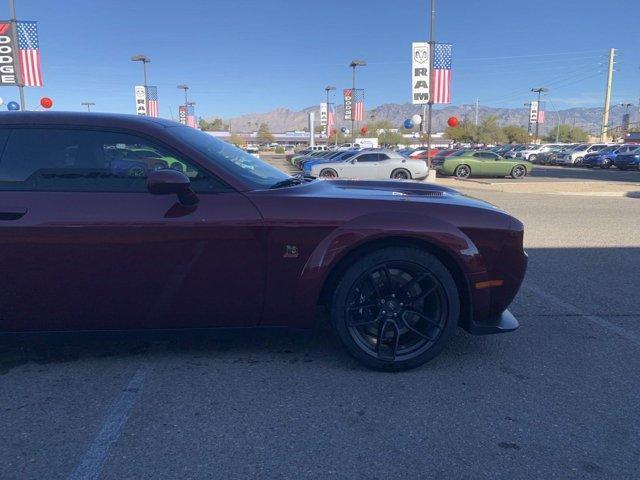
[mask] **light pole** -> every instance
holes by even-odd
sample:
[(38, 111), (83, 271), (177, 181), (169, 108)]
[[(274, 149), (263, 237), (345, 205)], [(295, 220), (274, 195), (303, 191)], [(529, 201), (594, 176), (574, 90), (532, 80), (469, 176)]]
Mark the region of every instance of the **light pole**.
[(146, 64), (151, 62), (150, 58), (142, 54), (138, 54), (131, 57), (131, 61), (136, 61), (141, 62), (143, 66), (144, 82), (143, 84), (146, 91), (147, 83), (147, 69)]
[[(435, 0), (431, 0), (430, 5), (430, 19), (429, 44), (429, 77), (430, 75), (429, 88), (428, 115), (427, 124), (427, 165), (430, 174), (431, 172), (431, 145), (432, 123), (433, 94), (432, 90), (433, 68), (434, 60), (435, 38)], [(433, 177), (433, 181), (435, 181), (435, 177)], [(424, 118), (422, 120), (424, 123)]]
[(96, 104), (93, 102), (81, 102), (81, 105), (87, 107), (87, 111), (90, 112), (91, 110), (91, 106), (93, 106)]
[(330, 115), (330, 106), (329, 99), (330, 91), (335, 91), (337, 87), (329, 85), (325, 87), (326, 97), (327, 119), (326, 130), (327, 140), (327, 144), (329, 143), (330, 129), (330, 125), (328, 120)]
[(544, 93), (548, 92), (548, 89), (543, 87), (539, 87), (541, 88), (532, 88), (531, 91), (538, 94), (537, 95), (538, 107), (536, 114), (536, 123), (535, 132), (534, 143), (538, 143), (539, 127), (539, 120), (540, 102), (541, 94)]
[(188, 96), (187, 92), (189, 88), (186, 84), (181, 84), (176, 86), (178, 87), (176, 88), (184, 90), (185, 104), (186, 107), (188, 104)]
[(356, 134), (355, 129), (355, 123), (353, 107), (353, 99), (355, 94), (356, 84), (356, 68), (360, 66), (367, 66), (366, 62), (362, 60), (353, 60), (349, 66), (353, 69), (352, 80), (352, 110), (351, 114), (352, 132), (352, 142), (355, 143)]
[[(9, 0), (9, 4), (11, 20), (13, 35), (13, 45), (18, 46), (17, 29), (17, 21), (15, 4), (15, 0)], [(20, 110), (26, 110), (24, 91), (24, 81), (17, 84), (19, 90), (20, 104)], [(18, 80), (23, 77), (21, 69), (22, 69), (20, 62), (15, 61), (15, 66)]]

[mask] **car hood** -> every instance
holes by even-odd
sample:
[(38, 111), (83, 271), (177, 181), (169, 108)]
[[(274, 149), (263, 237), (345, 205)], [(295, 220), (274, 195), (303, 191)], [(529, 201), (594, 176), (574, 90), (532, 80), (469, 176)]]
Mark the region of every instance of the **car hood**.
[(471, 206), (494, 210), (501, 210), (487, 202), (466, 196), (451, 188), (435, 184), (411, 181), (396, 181), (390, 180), (386, 181), (368, 180), (324, 180), (320, 179), (311, 182), (275, 190), (264, 191), (263, 193), (272, 194), (276, 192), (281, 195), (323, 198), (399, 202), (445, 203), (463, 206)]

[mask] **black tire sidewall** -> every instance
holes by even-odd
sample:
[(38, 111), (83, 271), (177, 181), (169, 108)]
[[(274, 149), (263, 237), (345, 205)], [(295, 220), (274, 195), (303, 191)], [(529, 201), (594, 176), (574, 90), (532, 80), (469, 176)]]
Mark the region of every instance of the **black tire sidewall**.
[[(471, 174), (471, 170), (470, 167), (465, 164), (463, 164), (457, 166), (454, 171), (454, 176), (457, 178), (464, 179), (469, 178)], [(468, 175), (464, 176), (459, 176), (457, 172), (461, 167), (464, 168), (466, 168), (468, 172)]]
[[(336, 333), (351, 355), (369, 368), (387, 371), (396, 371), (405, 370), (417, 367), (429, 361), (440, 353), (457, 328), (460, 312), (460, 296), (455, 282), (451, 274), (442, 262), (426, 251), (412, 247), (386, 247), (375, 251), (359, 259), (347, 269), (340, 279), (333, 293), (331, 307), (331, 323)], [(421, 354), (413, 358), (401, 361), (393, 362), (381, 360), (367, 353), (360, 348), (352, 337), (346, 324), (344, 309), (348, 294), (353, 284), (363, 273), (377, 265), (389, 260), (399, 260), (417, 263), (431, 271), (441, 283), (447, 298), (447, 319), (441, 335), (430, 348)]]
[[(397, 169), (392, 172), (391, 177), (393, 179), (408, 180), (412, 179), (411, 173), (408, 170), (400, 168), (401, 169)], [(399, 172), (404, 172), (406, 176), (407, 177), (400, 178), (396, 178), (395, 175)]]
[[(511, 176), (516, 179), (520, 179), (525, 177), (527, 171), (525, 166), (523, 165), (517, 164), (519, 165), (514, 166), (511, 173)], [(520, 176), (517, 176), (513, 173), (519, 168), (523, 168), (521, 169), (525, 172)]]
[[(330, 178), (328, 179), (334, 178), (338, 178), (338, 174), (337, 173), (334, 169), (328, 168), (323, 168), (319, 173), (319, 177), (322, 178)], [(323, 172), (326, 172), (329, 171), (333, 173), (335, 175), (331, 176), (323, 176)]]

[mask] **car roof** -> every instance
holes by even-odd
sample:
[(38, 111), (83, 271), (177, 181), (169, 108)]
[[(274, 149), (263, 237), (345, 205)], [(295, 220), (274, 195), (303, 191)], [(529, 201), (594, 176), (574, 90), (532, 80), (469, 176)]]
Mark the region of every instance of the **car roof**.
[(160, 127), (170, 127), (182, 125), (176, 122), (160, 118), (137, 115), (84, 112), (42, 112), (22, 111), (20, 112), (0, 112), (0, 125), (22, 125), (26, 124), (37, 125), (79, 125), (109, 127), (116, 127), (137, 129), (151, 126)]

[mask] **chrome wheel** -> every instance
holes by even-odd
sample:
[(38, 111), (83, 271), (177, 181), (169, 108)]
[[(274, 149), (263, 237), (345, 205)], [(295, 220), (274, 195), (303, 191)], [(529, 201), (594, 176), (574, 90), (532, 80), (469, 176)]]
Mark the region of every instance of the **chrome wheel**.
[(471, 172), (469, 167), (466, 165), (460, 165), (456, 168), (454, 173), (457, 178), (461, 179), (465, 179), (469, 177)]
[(520, 165), (516, 165), (512, 170), (511, 175), (512, 177), (517, 179), (522, 178), (527, 175), (526, 174), (526, 169), (524, 166)]
[(392, 179), (411, 179), (411, 175), (408, 171), (403, 169), (399, 169), (399, 170), (394, 171), (391, 176)]
[(337, 172), (332, 169), (329, 168), (321, 170), (321, 171), (319, 175), (321, 178), (325, 178), (330, 179), (337, 178), (338, 176)]

